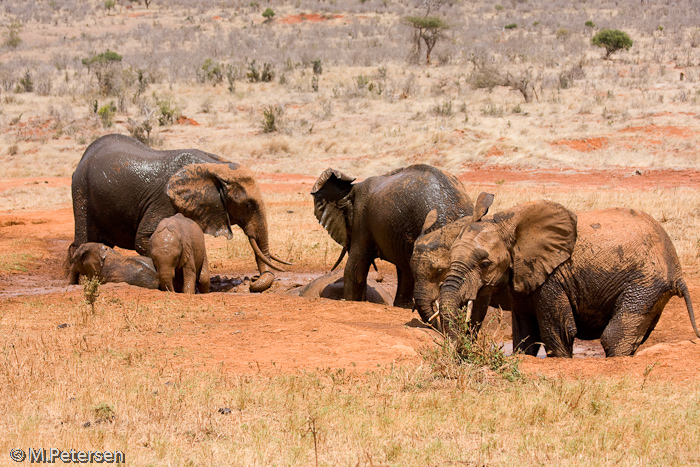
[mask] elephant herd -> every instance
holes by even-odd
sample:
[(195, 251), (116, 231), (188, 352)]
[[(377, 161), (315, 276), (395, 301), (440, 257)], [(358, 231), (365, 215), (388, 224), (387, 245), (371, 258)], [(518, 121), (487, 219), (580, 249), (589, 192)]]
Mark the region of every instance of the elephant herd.
[[(462, 338), (460, 324), (468, 322), (470, 332), (478, 332), (490, 305), (511, 311), (514, 349), (535, 356), (542, 344), (549, 356), (572, 357), (574, 339), (600, 339), (607, 356), (631, 356), (652, 332), (668, 300), (675, 295), (684, 298), (694, 331), (699, 338), (688, 290), (673, 243), (658, 222), (643, 212), (625, 208), (575, 213), (560, 204), (543, 200), (522, 204), (492, 215), (486, 215), (495, 197), (482, 192), (474, 204), (459, 179), (428, 165), (414, 165), (354, 183), (354, 179), (330, 167), (320, 175), (312, 190), (316, 218), (343, 250), (334, 268), (348, 255), (344, 271), (306, 289), (318, 294), (353, 300), (383, 301), (381, 288), (368, 282), (368, 272), (377, 257), (396, 265), (398, 284), (394, 306), (417, 309), (422, 320), (454, 338)], [(281, 270), (273, 261), (290, 265), (270, 252), (264, 200), (250, 170), (196, 149), (156, 151), (124, 135), (106, 135), (89, 145), (71, 178), (76, 235), (69, 249), (70, 281), (77, 284), (79, 275), (96, 276), (102, 280), (188, 293), (209, 292), (209, 272), (203, 234), (232, 237), (232, 225), (240, 226), (249, 239), (261, 275), (249, 286), (252, 293), (267, 290), (275, 279), (272, 269)], [(111, 246), (134, 250), (141, 256), (121, 256)]]

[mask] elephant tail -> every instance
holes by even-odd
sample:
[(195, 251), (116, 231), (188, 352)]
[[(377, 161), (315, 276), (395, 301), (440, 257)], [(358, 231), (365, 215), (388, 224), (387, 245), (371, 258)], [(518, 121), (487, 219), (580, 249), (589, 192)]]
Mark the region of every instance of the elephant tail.
[(697, 337), (700, 338), (700, 332), (699, 332), (696, 324), (694, 312), (689, 293), (687, 286), (684, 280), (681, 277), (676, 283), (677, 294), (683, 297), (685, 301), (691, 324)]

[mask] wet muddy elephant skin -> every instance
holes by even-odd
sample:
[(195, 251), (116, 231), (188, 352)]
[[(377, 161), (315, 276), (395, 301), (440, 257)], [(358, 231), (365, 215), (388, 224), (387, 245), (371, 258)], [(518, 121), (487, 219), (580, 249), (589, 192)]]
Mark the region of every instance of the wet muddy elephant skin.
[(695, 333), (699, 336), (689, 295), (673, 243), (659, 223), (643, 212), (630, 209), (611, 209), (574, 213), (558, 204), (547, 201), (538, 201), (520, 205), (466, 226), (452, 245), (450, 271), (440, 291), (440, 311), (447, 326), (464, 317), (457, 311), (466, 304), (467, 318), (481, 319), (485, 313), (477, 308), (482, 306), (491, 290), (506, 285), (511, 293), (514, 348), (535, 356), (542, 342), (549, 356), (572, 357), (574, 338), (589, 340), (600, 338), (607, 357), (630, 356), (649, 337), (669, 299), (674, 295), (684, 298)]
[(125, 256), (103, 244), (89, 242), (81, 245), (74, 253), (71, 259), (71, 267), (69, 280), (70, 284), (78, 284), (80, 274), (89, 278), (97, 277), (103, 282), (124, 282), (128, 284), (151, 289), (157, 289), (159, 285), (157, 274), (152, 259), (142, 256)]
[(179, 213), (161, 221), (150, 238), (150, 254), (157, 271), (161, 290), (194, 294), (196, 289), (200, 293), (208, 293), (210, 286), (210, 277), (204, 237), (202, 230), (195, 222)]
[(322, 173), (312, 189), (316, 217), (336, 242), (343, 246), (341, 257), (347, 252), (348, 256), (344, 278), (344, 299), (360, 301), (365, 300), (367, 274), (374, 259), (378, 257), (394, 264), (397, 270), (398, 288), (393, 305), (408, 308), (412, 307), (414, 282), (410, 267), (410, 259), (415, 241), (421, 232), (427, 214), (433, 210), (437, 211), (434, 229), (462, 217), (473, 215), (473, 205), (462, 184), (452, 175), (427, 165), (414, 165), (378, 176), (371, 177), (362, 182), (353, 184), (354, 179), (334, 169), (328, 169)]
[(179, 212), (195, 221), (206, 234), (232, 238), (232, 225), (239, 225), (247, 236), (255, 253), (260, 279), (251, 285), (251, 291), (261, 291), (269, 287), (274, 277), (270, 269), (280, 269), (272, 263), (268, 240), (268, 228), (264, 204), (257, 182), (249, 170), (237, 164), (225, 162), (218, 156), (194, 149), (157, 151), (130, 137), (114, 134), (101, 137), (88, 146), (72, 177), (72, 191), (75, 222), (75, 238), (69, 249), (69, 256), (84, 242), (98, 242), (127, 249), (133, 249), (142, 255), (148, 255), (149, 238), (160, 221)]
[[(339, 300), (343, 299), (344, 289), (344, 271), (336, 271), (319, 277), (306, 285), (290, 292), (303, 297), (312, 298), (325, 298), (335, 300)], [(379, 284), (375, 281), (368, 278), (367, 283), (366, 301), (379, 304), (391, 305), (393, 300), (390, 294)]]

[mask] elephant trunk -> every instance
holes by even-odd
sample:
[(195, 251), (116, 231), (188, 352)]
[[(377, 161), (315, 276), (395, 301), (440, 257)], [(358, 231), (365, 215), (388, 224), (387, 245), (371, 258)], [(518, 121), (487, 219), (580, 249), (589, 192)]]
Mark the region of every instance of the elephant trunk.
[[(442, 319), (443, 331), (453, 337), (465, 331), (464, 324), (471, 320), (474, 307), (474, 302), (477, 298), (478, 286), (471, 286), (474, 281), (462, 274), (451, 272), (446, 279), (441, 288), (440, 295), (440, 314)], [(467, 305), (466, 316), (460, 314), (464, 305)], [(481, 306), (479, 306), (478, 314), (482, 314)]]

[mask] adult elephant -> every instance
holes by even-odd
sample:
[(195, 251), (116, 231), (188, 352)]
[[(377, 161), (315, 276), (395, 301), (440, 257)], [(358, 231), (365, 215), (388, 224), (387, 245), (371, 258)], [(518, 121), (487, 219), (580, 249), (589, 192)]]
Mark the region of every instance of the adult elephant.
[(336, 265), (337, 266), (347, 251), (348, 257), (344, 277), (344, 299), (362, 301), (366, 299), (367, 277), (370, 265), (378, 257), (394, 264), (397, 270), (398, 286), (394, 306), (411, 308), (413, 301), (414, 280), (410, 268), (410, 260), (415, 240), (420, 234), (427, 215), (432, 210), (436, 211), (433, 228), (437, 228), (459, 218), (473, 215), (473, 204), (461, 182), (454, 176), (428, 165), (414, 165), (379, 176), (371, 177), (360, 183), (352, 183), (355, 179), (331, 168), (324, 171), (317, 180), (312, 190), (316, 217), (335, 241), (344, 247)]
[(142, 255), (149, 255), (149, 238), (160, 221), (179, 212), (195, 221), (208, 235), (232, 237), (231, 225), (239, 225), (247, 236), (254, 251), (261, 277), (250, 285), (250, 291), (259, 292), (269, 288), (275, 278), (270, 269), (282, 270), (270, 260), (287, 263), (278, 259), (270, 253), (265, 208), (258, 184), (250, 171), (242, 166), (224, 161), (218, 156), (194, 149), (161, 151), (153, 149), (130, 137), (113, 134), (101, 137), (88, 146), (72, 176), (72, 192), (75, 223), (75, 236), (69, 251), (70, 256), (82, 243), (93, 242), (135, 250)]
[[(465, 226), (452, 246), (450, 269), (440, 291), (440, 311), (449, 331), (461, 320), (483, 316), (484, 297), (500, 287), (507, 286), (512, 298), (513, 343), (516, 349), (535, 356), (542, 342), (549, 356), (572, 357), (574, 337), (586, 340), (600, 339), (607, 356), (630, 356), (650, 336), (668, 300), (675, 295), (684, 298), (693, 328), (699, 338), (689, 294), (673, 244), (659, 223), (645, 213), (630, 209), (609, 209), (575, 214), (558, 204), (546, 200), (523, 204)], [(466, 303), (466, 316), (457, 315)]]
[[(438, 328), (439, 324), (436, 319), (439, 315), (435, 304), (439, 297), (440, 287), (444, 281), (450, 268), (450, 250), (453, 243), (461, 231), (467, 224), (478, 221), (486, 214), (494, 199), (494, 195), (489, 193), (481, 193), (477, 199), (473, 215), (461, 218), (434, 230), (437, 219), (436, 211), (431, 211), (426, 218), (421, 234), (415, 242), (410, 262), (410, 266), (414, 279), (414, 299), (415, 307), (424, 322)], [(511, 309), (506, 306), (501, 306), (505, 309)]]

